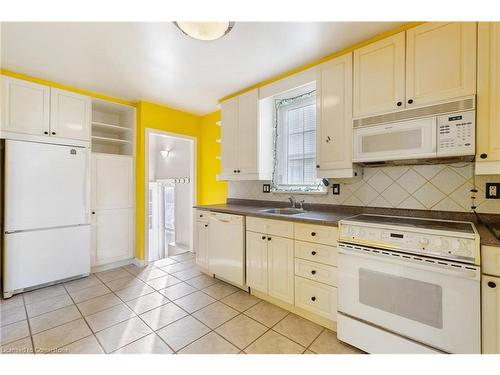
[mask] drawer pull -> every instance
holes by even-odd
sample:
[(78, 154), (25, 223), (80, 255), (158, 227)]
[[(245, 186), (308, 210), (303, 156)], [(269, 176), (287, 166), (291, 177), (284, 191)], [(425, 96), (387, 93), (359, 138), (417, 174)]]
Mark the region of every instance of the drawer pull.
[(314, 297), (311, 297), (311, 301), (314, 301), (312, 302), (316, 301), (316, 297), (312, 296)]
[(311, 254), (312, 255), (314, 256), (318, 253), (316, 251), (312, 251)]
[(269, 242), (272, 238), (271, 237), (267, 237), (267, 239)]
[(495, 288), (496, 287), (496, 283), (492, 281), (490, 281), (486, 284), (491, 288)]
[(316, 232), (311, 232), (311, 236), (316, 236)]
[(205, 224), (204, 227), (208, 227), (208, 224)]
[(311, 273), (313, 275), (317, 274), (316, 273), (316, 270), (312, 270)]

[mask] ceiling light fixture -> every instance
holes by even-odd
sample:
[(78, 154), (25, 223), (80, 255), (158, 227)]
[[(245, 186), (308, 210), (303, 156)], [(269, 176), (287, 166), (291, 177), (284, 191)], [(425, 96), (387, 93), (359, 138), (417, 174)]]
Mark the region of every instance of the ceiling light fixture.
[(227, 22), (174, 22), (175, 25), (185, 34), (195, 39), (206, 41), (209, 41), (218, 39), (230, 32), (234, 25), (234, 22), (225, 21)]

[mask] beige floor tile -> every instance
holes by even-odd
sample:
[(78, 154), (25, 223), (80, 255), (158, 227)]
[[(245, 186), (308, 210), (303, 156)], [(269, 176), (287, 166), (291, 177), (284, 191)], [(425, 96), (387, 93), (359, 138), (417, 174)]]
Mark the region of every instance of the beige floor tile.
[(204, 293), (200, 291), (193, 293), (179, 299), (175, 300), (175, 303), (188, 312), (192, 313), (210, 304), (215, 302), (216, 300)]
[(110, 289), (103, 284), (95, 286), (70, 292), (71, 296), (76, 303), (82, 302), (108, 293), (110, 293)]
[(129, 319), (135, 316), (134, 312), (125, 304), (121, 304), (110, 308), (91, 315), (85, 317), (86, 320), (93, 332), (97, 332), (116, 324)]
[(115, 268), (113, 269), (112, 269), (101, 272), (96, 273), (96, 275), (101, 281), (105, 282), (105, 283), (122, 277), (126, 277), (130, 274), (125, 270), (121, 268)]
[(269, 330), (262, 336), (250, 345), (244, 350), (246, 353), (253, 354), (300, 354), (304, 352), (305, 348), (283, 336), (271, 330)]
[(154, 266), (159, 267), (163, 267), (172, 264), (176, 263), (178, 262), (173, 259), (169, 258), (163, 258), (165, 259), (161, 259), (154, 262)]
[(77, 305), (83, 316), (90, 315), (117, 305), (121, 304), (122, 302), (114, 293), (109, 293), (104, 295), (79, 303)]
[(174, 273), (192, 268), (195, 266), (191, 263), (188, 262), (184, 263), (175, 263), (165, 266), (161, 267), (162, 270), (169, 273)]
[(125, 301), (129, 301), (131, 300), (150, 293), (154, 292), (154, 289), (149, 286), (145, 284), (142, 285), (129, 287), (115, 292), (121, 299)]
[(203, 289), (202, 291), (205, 293), (218, 300), (223, 298), (238, 291), (239, 289), (233, 286), (223, 282), (221, 282)]
[(43, 314), (29, 319), (30, 326), (32, 335), (45, 330), (50, 329), (55, 327), (77, 319), (81, 318), (81, 315), (75, 305), (71, 305), (66, 307)]
[(33, 345), (31, 339), (31, 337), (25, 337), (25, 338), (18, 340), (2, 346), (0, 346), (0, 354), (32, 354), (33, 352)]
[(168, 299), (158, 292), (154, 292), (127, 302), (127, 305), (137, 314), (141, 314), (152, 309), (160, 306), (170, 302)]
[(260, 299), (255, 297), (244, 291), (239, 291), (232, 294), (220, 300), (224, 303), (241, 312), (245, 311), (256, 304), (261, 301)]
[(136, 341), (131, 343), (116, 351), (112, 354), (169, 354), (173, 353), (172, 349), (164, 342), (154, 332)]
[(55, 351), (55, 353), (62, 354), (105, 354), (94, 335), (91, 335), (75, 342), (71, 344), (65, 346)]
[(137, 274), (136, 277), (141, 280), (146, 281), (155, 279), (167, 275), (167, 273), (157, 268), (153, 268), (153, 269)]
[(158, 290), (164, 289), (170, 286), (172, 286), (176, 284), (181, 283), (181, 280), (178, 279), (171, 275), (167, 275), (162, 277), (147, 281), (146, 283), (155, 289)]
[(64, 284), (67, 291), (70, 292), (76, 291), (76, 290), (88, 288), (100, 285), (103, 283), (94, 275), (91, 275), (84, 278), (79, 279), (71, 281), (68, 282)]
[(11, 308), (22, 306), (24, 305), (23, 297), (22, 294), (18, 294), (8, 299), (1, 299), (0, 297), (0, 311), (6, 311)]
[(66, 306), (73, 305), (73, 301), (68, 294), (64, 294), (54, 297), (50, 298), (37, 302), (29, 304), (26, 304), (26, 309), (29, 317), (32, 317), (46, 313)]
[(185, 283), (181, 283), (174, 285), (158, 291), (161, 293), (171, 300), (175, 300), (182, 297), (197, 291), (197, 289)]
[(144, 283), (135, 276), (134, 275), (130, 275), (121, 278), (110, 281), (105, 283), (107, 287), (111, 289), (112, 291), (116, 291), (130, 287), (137, 286), (142, 286)]
[(307, 350), (303, 353), (306, 354), (317, 354), (315, 353), (310, 350)]
[(235, 310), (230, 307), (223, 304), (224, 303), (216, 302), (194, 313), (193, 312), (193, 316), (211, 328), (214, 329), (222, 324), (238, 315), (238, 311)]
[(24, 293), (24, 300), (26, 304), (30, 304), (46, 300), (46, 299), (58, 296), (67, 294), (66, 290), (63, 285), (54, 285), (50, 286)]
[(174, 276), (179, 279), (183, 281), (185, 281), (199, 276), (203, 274), (197, 269), (195, 268), (190, 268), (185, 270), (173, 273)]
[(0, 306), (0, 326), (2, 326), (14, 323), (26, 319), (26, 311), (24, 305), (20, 305), (22, 306), (12, 307), (7, 309), (4, 311)]
[(336, 335), (334, 332), (325, 329), (321, 334), (312, 344), (309, 348), (313, 352), (321, 354), (358, 354), (362, 353), (362, 351), (343, 343), (337, 339)]
[(179, 353), (182, 354), (237, 354), (240, 350), (236, 347), (220, 336), (214, 332), (210, 332), (210, 333), (202, 337), (181, 350)]
[(141, 319), (149, 325), (153, 330), (157, 330), (173, 322), (182, 318), (188, 314), (183, 310), (174, 304), (173, 303), (169, 303), (149, 311), (140, 315)]
[(188, 280), (186, 280), (186, 283), (198, 289), (203, 289), (215, 284), (216, 284), (220, 281), (213, 277), (203, 274), (202, 275)]
[(172, 256), (170, 258), (175, 260), (176, 261), (181, 262), (192, 259), (195, 257), (195, 253), (190, 252), (186, 252), (184, 253)]
[(223, 324), (223, 325), (216, 329), (216, 332), (241, 349), (243, 349), (260, 336), (268, 329), (265, 326), (244, 315), (239, 315), (233, 319)]
[(274, 330), (281, 334), (306, 347), (308, 346), (316, 339), (323, 329), (324, 328), (310, 321), (300, 317), (294, 314), (290, 314), (273, 327), (273, 331)]
[(272, 327), (287, 315), (288, 313), (287, 311), (265, 301), (260, 302), (244, 312), (244, 314), (249, 316), (263, 324), (268, 327)]
[(22, 320), (24, 321), (17, 322), (0, 328), (0, 345), (4, 345), (21, 339), (29, 336), (30, 334), (28, 325), (27, 320)]
[(33, 340), (36, 353), (43, 353), (55, 350), (92, 334), (92, 333), (83, 319), (79, 319), (60, 326), (47, 330), (37, 334), (33, 335)]
[(152, 265), (142, 266), (137, 266), (133, 264), (128, 265), (123, 267), (121, 267), (125, 270), (130, 273), (134, 275), (137, 275), (141, 273), (156, 268)]
[(157, 331), (157, 333), (170, 347), (176, 351), (196, 340), (211, 331), (209, 328), (197, 320), (190, 316), (187, 316)]
[(107, 354), (143, 337), (153, 332), (151, 330), (138, 316), (106, 329), (97, 333), (96, 336), (101, 345)]

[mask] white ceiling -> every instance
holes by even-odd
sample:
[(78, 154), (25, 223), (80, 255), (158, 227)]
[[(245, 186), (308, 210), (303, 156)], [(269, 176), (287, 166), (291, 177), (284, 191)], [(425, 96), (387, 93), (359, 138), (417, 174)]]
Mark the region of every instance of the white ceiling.
[(132, 101), (146, 100), (200, 114), (215, 111), (218, 100), (227, 95), (341, 49), (395, 27), (401, 23), (381, 22), (334, 22), (312, 23), (288, 22), (237, 22), (231, 32), (223, 38), (212, 42), (201, 42), (185, 36), (171, 22), (159, 23), (42, 23), (2, 23), (1, 63), (3, 68), (33, 76)]

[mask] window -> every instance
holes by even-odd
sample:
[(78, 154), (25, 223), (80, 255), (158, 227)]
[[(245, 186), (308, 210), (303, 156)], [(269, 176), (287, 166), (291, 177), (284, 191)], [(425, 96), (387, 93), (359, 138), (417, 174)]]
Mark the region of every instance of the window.
[(316, 94), (314, 88), (309, 87), (309, 91), (299, 94), (277, 97), (275, 103), (274, 162), (273, 185), (273, 191), (283, 191), (312, 192), (323, 191), (323, 186), (316, 176)]

